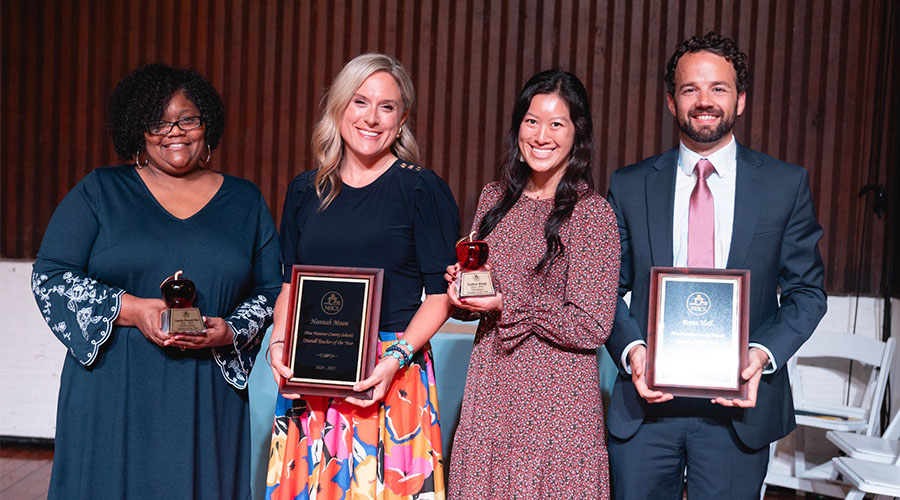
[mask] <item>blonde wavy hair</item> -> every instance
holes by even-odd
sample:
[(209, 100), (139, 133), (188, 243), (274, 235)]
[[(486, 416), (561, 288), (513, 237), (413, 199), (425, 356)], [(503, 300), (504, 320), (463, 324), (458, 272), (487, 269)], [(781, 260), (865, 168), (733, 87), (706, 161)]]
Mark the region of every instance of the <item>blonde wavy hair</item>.
[[(407, 114), (407, 124), (409, 119), (408, 112), (414, 107), (415, 93), (411, 79), (402, 64), (396, 59), (388, 55), (376, 53), (366, 53), (358, 56), (348, 62), (337, 75), (321, 100), (322, 117), (315, 125), (312, 138), (312, 148), (318, 168), (315, 180), (315, 190), (320, 200), (319, 211), (325, 210), (340, 192), (342, 186), (340, 168), (344, 154), (344, 146), (340, 131), (340, 125), (345, 109), (358, 89), (367, 78), (376, 72), (384, 71), (390, 74), (397, 83), (401, 93), (403, 109), (400, 113)], [(411, 163), (418, 163), (419, 149), (413, 133), (406, 127), (391, 146), (391, 150), (398, 158)]]

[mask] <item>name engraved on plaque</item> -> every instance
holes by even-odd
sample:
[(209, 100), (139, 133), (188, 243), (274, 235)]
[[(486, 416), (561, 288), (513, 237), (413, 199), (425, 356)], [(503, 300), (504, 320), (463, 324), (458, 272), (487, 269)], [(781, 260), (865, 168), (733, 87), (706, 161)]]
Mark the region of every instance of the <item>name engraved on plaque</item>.
[(325, 266), (293, 265), (288, 310), (289, 326), (286, 330), (282, 362), (292, 370), (292, 377), (278, 379), (280, 392), (343, 398), (350, 396), (365, 399), (372, 399), (374, 390), (354, 391), (352, 386), (371, 375), (377, 359), (378, 336), (383, 278), (383, 269)]
[(668, 276), (662, 278), (661, 297), (665, 306), (661, 308), (659, 323), (665, 333), (657, 339), (656, 383), (676, 382), (680, 385), (698, 385), (727, 388), (736, 387), (738, 374), (733, 368), (738, 364), (740, 351), (737, 346), (739, 316), (733, 306), (737, 303), (739, 288), (732, 282), (709, 279), (688, 279), (678, 276)]
[(361, 379), (361, 367), (359, 361), (363, 353), (363, 338), (367, 327), (365, 323), (367, 303), (368, 283), (365, 279), (305, 276), (300, 278), (299, 311), (295, 319), (298, 338), (292, 357), (293, 382), (312, 382), (351, 386)]

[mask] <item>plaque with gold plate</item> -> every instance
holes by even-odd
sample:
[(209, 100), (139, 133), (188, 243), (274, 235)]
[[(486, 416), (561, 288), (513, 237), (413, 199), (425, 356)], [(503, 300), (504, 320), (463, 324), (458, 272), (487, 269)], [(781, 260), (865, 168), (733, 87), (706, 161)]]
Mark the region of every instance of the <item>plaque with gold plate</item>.
[(648, 326), (647, 384), (650, 389), (684, 397), (747, 399), (747, 386), (739, 376), (748, 364), (748, 342), (750, 270), (653, 267), (650, 274), (651, 281)]
[(488, 260), (489, 250), (487, 242), (474, 240), (474, 231), (456, 243), (456, 255), (461, 269), (457, 276), (457, 287), (458, 297), (463, 298), (492, 296), (496, 295), (490, 270), (483, 269)]
[(373, 390), (358, 392), (351, 389), (356, 383), (369, 377), (375, 365), (380, 317), (383, 269), (295, 265), (292, 269), (292, 275), (283, 363), (292, 370), (292, 378), (280, 378), (279, 388), (282, 392), (339, 397), (353, 396), (362, 399), (371, 399)]
[(206, 330), (200, 310), (194, 306), (196, 299), (196, 287), (192, 280), (182, 278), (183, 271), (179, 270), (163, 282), (160, 287), (162, 297), (167, 306), (163, 311), (161, 317), (161, 328), (165, 334), (203, 334)]

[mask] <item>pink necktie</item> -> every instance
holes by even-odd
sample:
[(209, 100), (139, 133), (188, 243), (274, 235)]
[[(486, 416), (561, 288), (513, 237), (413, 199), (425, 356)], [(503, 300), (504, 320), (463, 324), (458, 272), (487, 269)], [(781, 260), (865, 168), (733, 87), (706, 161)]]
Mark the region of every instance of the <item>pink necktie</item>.
[(689, 208), (688, 247), (688, 267), (715, 268), (715, 249), (714, 208), (713, 197), (706, 179), (715, 171), (715, 167), (706, 159), (700, 159), (694, 169), (697, 181), (690, 197)]

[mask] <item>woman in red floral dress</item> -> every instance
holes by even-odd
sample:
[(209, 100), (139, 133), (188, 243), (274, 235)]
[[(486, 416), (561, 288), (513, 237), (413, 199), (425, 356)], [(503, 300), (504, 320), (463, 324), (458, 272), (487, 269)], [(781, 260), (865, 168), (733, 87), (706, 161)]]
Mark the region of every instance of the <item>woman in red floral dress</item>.
[(460, 422), (453, 443), (449, 487), (451, 500), (486, 499), (609, 498), (608, 467), (596, 353), (609, 334), (614, 317), (619, 269), (619, 239), (615, 215), (603, 197), (593, 191), (591, 164), (593, 152), (590, 108), (584, 87), (574, 74), (548, 70), (532, 77), (517, 98), (500, 181), (489, 184), (482, 191), (473, 227), (478, 238), (489, 242), (492, 277), (498, 293), (491, 297), (458, 298), (456, 281), (459, 265), (448, 267), (449, 296), (460, 317), (481, 317), (469, 366)]

